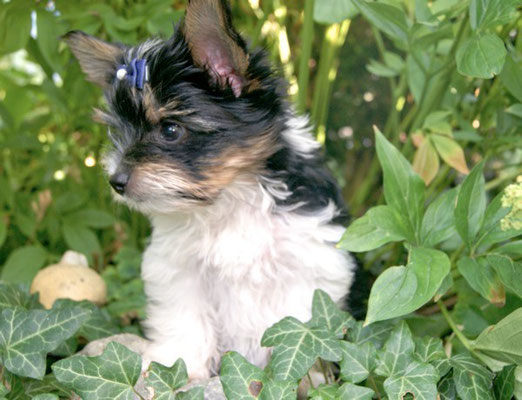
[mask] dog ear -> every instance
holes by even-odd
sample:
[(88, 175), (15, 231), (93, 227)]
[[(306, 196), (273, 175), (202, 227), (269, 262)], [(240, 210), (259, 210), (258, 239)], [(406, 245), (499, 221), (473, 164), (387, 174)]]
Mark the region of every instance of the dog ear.
[(230, 10), (226, 0), (189, 0), (183, 27), (183, 32), (189, 46), (194, 62), (199, 66), (206, 69), (210, 77), (211, 82), (218, 85), (222, 88), (230, 87), (237, 98), (240, 96), (244, 88), (248, 84), (246, 75), (248, 67), (248, 56), (245, 42), (232, 26)]
[(111, 83), (114, 78), (118, 62), (123, 53), (123, 49), (118, 46), (101, 40), (80, 31), (72, 31), (63, 36), (69, 46), (72, 52), (78, 60), (82, 69), (87, 76), (88, 80), (102, 87), (106, 87)]

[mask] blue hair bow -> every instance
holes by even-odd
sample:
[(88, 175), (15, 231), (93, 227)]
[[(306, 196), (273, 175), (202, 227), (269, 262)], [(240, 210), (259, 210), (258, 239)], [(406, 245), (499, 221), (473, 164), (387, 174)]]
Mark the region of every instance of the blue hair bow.
[(120, 80), (126, 79), (132, 87), (135, 87), (140, 90), (143, 89), (144, 84), (148, 79), (148, 72), (146, 63), (146, 59), (138, 59), (134, 58), (129, 65), (119, 65), (116, 74), (117, 79)]

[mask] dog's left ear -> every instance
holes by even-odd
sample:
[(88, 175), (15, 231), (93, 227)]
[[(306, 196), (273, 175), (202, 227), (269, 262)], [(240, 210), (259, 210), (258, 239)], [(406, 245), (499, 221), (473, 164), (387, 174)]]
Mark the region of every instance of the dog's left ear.
[(246, 75), (249, 61), (245, 43), (241, 37), (232, 26), (230, 10), (226, 0), (189, 0), (183, 27), (183, 32), (189, 45), (193, 60), (199, 66), (206, 69), (212, 82), (222, 88), (230, 87), (237, 98), (240, 96), (248, 81)]

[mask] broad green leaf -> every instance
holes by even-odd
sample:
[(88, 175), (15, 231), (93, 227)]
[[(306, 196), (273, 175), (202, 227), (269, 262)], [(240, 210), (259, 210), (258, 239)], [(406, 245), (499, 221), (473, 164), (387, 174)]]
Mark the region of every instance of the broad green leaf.
[(410, 253), (409, 262), (406, 267), (391, 267), (384, 271), (373, 284), (368, 302), (368, 309), (365, 324), (369, 324), (373, 322), (402, 316), (414, 311), (426, 303), (434, 296), (450, 269), (450, 261), (446, 254), (438, 250), (413, 247)]
[(5, 283), (0, 281), (0, 311), (5, 308), (12, 308), (17, 306), (22, 307), (27, 309), (34, 308), (38, 308), (38, 300), (37, 295), (30, 295), (27, 291), (23, 290), (19, 287), (17, 285)]
[(473, 289), (486, 299), (492, 303), (501, 306), (505, 304), (505, 290), (497, 275), (490, 265), (485, 257), (474, 259), (467, 257), (463, 257), (456, 263), (459, 271)]
[(470, 356), (465, 354), (459, 354), (454, 356), (449, 360), (453, 368), (453, 377), (455, 382), (458, 395), (462, 400), (493, 400), (491, 392), (492, 382), (494, 374)]
[(2, 248), (3, 244), (4, 244), (7, 237), (7, 223), (2, 213), (0, 213), (0, 248)]
[(505, 244), (500, 247), (495, 248), (495, 253), (505, 255), (516, 257), (518, 257), (522, 256), (522, 240), (518, 240), (516, 241), (510, 242)]
[(400, 74), (401, 73), (388, 66), (380, 62), (373, 59), (372, 58), (366, 66), (366, 69), (372, 74), (382, 77), (394, 77)]
[(416, 102), (419, 103), (422, 99), (423, 93), (434, 89), (434, 79), (428, 79), (427, 73), (432, 68), (438, 68), (436, 58), (430, 53), (426, 51), (423, 45), (421, 49), (413, 48), (406, 58), (406, 76), (409, 88)]
[(372, 343), (377, 349), (381, 348), (388, 337), (390, 333), (394, 328), (394, 324), (389, 321), (384, 321), (373, 323), (368, 326), (363, 326), (362, 321), (357, 321), (354, 327), (349, 332), (350, 340), (359, 345), (363, 345), (368, 342)]
[(507, 53), (503, 41), (495, 34), (486, 34), (482, 35), (474, 35), (459, 46), (456, 56), (458, 73), (465, 75), (478, 78), (489, 79), (497, 75), (502, 71), (505, 61)]
[(441, 194), (428, 206), (423, 219), (421, 233), (421, 240), (424, 246), (428, 247), (432, 247), (450, 238), (455, 231), (454, 223), (455, 219), (453, 211), (456, 205), (457, 189), (451, 189)]
[(428, 6), (428, 0), (415, 0), (415, 19), (420, 22), (429, 22), (433, 20), (434, 19), (433, 15)]
[(188, 377), (185, 364), (182, 359), (178, 359), (170, 368), (154, 362), (150, 365), (145, 378), (145, 385), (153, 390), (154, 398), (158, 400), (175, 400), (176, 396), (175, 391), (185, 385), (188, 381)]
[(483, 161), (475, 166), (463, 182), (461, 187), (457, 196), (457, 201), (454, 213), (455, 217), (455, 222), (457, 231), (465, 243), (471, 246), (474, 239), (478, 232), (482, 222), (486, 206), (485, 187), (484, 178), (482, 174), (484, 163)]
[(412, 236), (416, 242), (420, 231), (424, 205), (424, 190), (425, 186), (422, 180), (413, 170), (411, 166), (401, 153), (387, 140), (377, 128), (375, 128), (375, 133), (377, 154), (383, 171), (383, 176), (384, 194), (387, 204), (393, 207), (404, 219), (407, 227), (408, 237)]
[(519, 344), (522, 343), (522, 308), (519, 308), (493, 326), (488, 328), (481, 333), (474, 343), (474, 348), (493, 358), (509, 363), (513, 363), (518, 365), (522, 365), (522, 346)]
[(514, 56), (510, 54), (507, 56), (505, 64), (500, 76), (502, 82), (507, 91), (513, 95), (519, 102), (522, 102), (522, 66), (520, 62), (515, 61)]
[(399, 375), (393, 375), (386, 379), (384, 383), (384, 388), (390, 400), (403, 400), (407, 394), (411, 394), (415, 400), (437, 400), (437, 384), (439, 376), (434, 367), (429, 364), (414, 362), (409, 364), (404, 372)]
[(292, 317), (287, 317), (266, 330), (261, 341), (262, 346), (273, 347), (272, 356), (269, 365), (275, 379), (280, 381), (291, 380), (296, 380), (304, 376), (314, 363), (318, 356), (327, 361), (339, 361), (341, 358), (340, 342), (324, 327), (310, 328), (303, 323)]
[(408, 42), (408, 33), (409, 29), (406, 15), (402, 9), (384, 3), (370, 2), (363, 0), (352, 0), (355, 5), (360, 11), (363, 16), (373, 25), (391, 38), (396, 40), (404, 44)]
[(204, 389), (201, 385), (196, 387), (192, 388), (184, 392), (178, 392), (176, 396), (176, 400), (204, 400)]
[(378, 352), (378, 365), (375, 371), (376, 374), (388, 377), (403, 374), (412, 361), (415, 347), (411, 332), (406, 322), (401, 321), (393, 330), (386, 342), (383, 349)]
[(29, 41), (31, 26), (31, 10), (30, 3), (19, 1), (15, 1), (8, 3), (2, 3), (0, 10), (0, 56), (20, 49), (26, 46), (28, 39)]
[(497, 273), (504, 286), (510, 290), (513, 293), (522, 298), (522, 263), (513, 261), (510, 257), (502, 255), (493, 254), (486, 257), (488, 263)]
[(106, 228), (111, 226), (115, 223), (115, 219), (113, 215), (101, 210), (91, 209), (87, 209), (74, 212), (68, 215), (67, 217), (77, 221), (81, 221), (83, 225), (94, 228)]
[(60, 61), (58, 50), (59, 43), (56, 39), (62, 36), (65, 32), (65, 28), (57, 17), (50, 11), (39, 9), (38, 8), (36, 17), (37, 29), (37, 35), (36, 40), (39, 49), (46, 63), (51, 67), (54, 72), (62, 73), (63, 65)]
[(345, 334), (347, 329), (353, 326), (355, 322), (354, 318), (349, 313), (340, 310), (338, 306), (333, 302), (326, 292), (317, 288), (314, 293), (312, 307), (312, 318), (307, 324), (311, 327), (326, 327), (331, 333), (340, 338)]
[(141, 367), (141, 357), (119, 343), (111, 342), (107, 346), (102, 355), (94, 357), (75, 356), (58, 361), (52, 365), (52, 369), (57, 379), (71, 389), (85, 400), (133, 400), (135, 395), (133, 388), (140, 375)]
[(23, 386), (24, 391), (26, 395), (32, 396), (43, 393), (54, 393), (61, 397), (67, 399), (72, 398), (72, 394), (70, 390), (65, 387), (59, 382), (57, 380), (54, 374), (50, 373), (45, 376), (42, 380), (28, 379), (24, 379)]
[(359, 252), (372, 250), (390, 242), (406, 240), (406, 235), (401, 218), (394, 209), (389, 206), (377, 206), (372, 208), (363, 216), (354, 221), (347, 229), (339, 243), (339, 247), (345, 250), (355, 252)]
[(359, 386), (349, 383), (344, 383), (339, 389), (337, 393), (337, 399), (363, 400), (371, 400), (375, 391), (365, 387)]
[(364, 381), (375, 367), (376, 359), (376, 351), (374, 346), (371, 342), (367, 342), (361, 345), (344, 341), (341, 343), (342, 355), (342, 360), (339, 362), (340, 366), (340, 376), (342, 380), (346, 382), (357, 383)]
[(456, 141), (444, 135), (432, 134), (430, 138), (442, 159), (450, 166), (463, 174), (468, 174), (469, 172), (466, 162), (463, 149)]
[(321, 384), (314, 388), (312, 387), (308, 392), (308, 398), (311, 400), (337, 400), (338, 398), (337, 394), (339, 389), (340, 389), (339, 385), (335, 384)]
[(441, 339), (428, 336), (420, 338), (416, 337), (414, 338), (415, 346), (415, 354), (420, 362), (429, 363), (436, 360), (445, 359), (446, 357)]
[(515, 388), (515, 373), (516, 365), (509, 365), (504, 367), (500, 373), (496, 377), (494, 381), (493, 390), (496, 400), (511, 400), (513, 396)]
[(82, 221), (77, 221), (70, 218), (66, 218), (63, 223), (62, 230), (67, 245), (72, 249), (82, 253), (88, 257), (91, 257), (93, 253), (101, 253), (101, 247), (98, 239), (95, 233), (84, 225)]
[(451, 116), (452, 112), (447, 110), (438, 110), (430, 113), (426, 118), (423, 124), (423, 129), (426, 129), (434, 133), (442, 134), (448, 136), (452, 136), (452, 130), (451, 126), (448, 121), (449, 117)]
[[(522, 118), (522, 104), (518, 103), (517, 104), (513, 104), (510, 106), (505, 110), (506, 112), (519, 118)], [(0, 242), (1, 243), (1, 239)]]
[(438, 173), (439, 167), (439, 158), (435, 149), (432, 144), (431, 140), (425, 139), (415, 153), (412, 166), (414, 171), (421, 176), (427, 187)]
[(514, 393), (515, 397), (517, 400), (522, 398), (522, 366), (517, 366), (515, 370), (515, 388)]
[(59, 397), (55, 394), (49, 393), (45, 393), (43, 394), (39, 394), (32, 397), (31, 400), (59, 400)]
[(447, 374), (449, 375), (444, 376), (438, 384), (438, 387), (437, 387), (441, 400), (456, 400), (456, 388), (452, 373)]
[(358, 9), (354, 5), (351, 0), (323, 0), (314, 2), (314, 21), (327, 24), (339, 23), (346, 19), (351, 19), (357, 15)]
[(0, 322), (0, 357), (4, 366), (10, 371), (21, 376), (41, 379), (45, 373), (45, 364), (46, 354), (56, 348), (65, 340), (72, 336), (89, 316), (89, 312), (80, 308), (44, 310), (27, 310), (18, 307), (2, 310)]
[(274, 400), (280, 399), (285, 400), (296, 399), (297, 383), (292, 381), (274, 382), (268, 379), (264, 371), (248, 362), (244, 357), (235, 352), (227, 352), (222, 359), (220, 378), (226, 397), (230, 399), (247, 400), (253, 399)]
[(473, 30), (485, 30), (500, 25), (504, 25), (515, 19), (517, 14), (516, 9), (520, 4), (520, 0), (471, 0), (469, 8), (470, 23)]
[(14, 283), (29, 283), (34, 277), (39, 270), (45, 263), (47, 259), (47, 252), (43, 247), (37, 246), (24, 246), (12, 251), (2, 269), (1, 279), (7, 282)]

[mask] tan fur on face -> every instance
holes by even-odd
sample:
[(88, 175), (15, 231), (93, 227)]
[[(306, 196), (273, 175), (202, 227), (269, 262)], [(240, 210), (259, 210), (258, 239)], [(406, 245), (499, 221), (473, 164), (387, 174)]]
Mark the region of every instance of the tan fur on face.
[(81, 32), (73, 32), (66, 35), (65, 39), (74, 55), (78, 60), (82, 69), (87, 76), (88, 80), (103, 87), (108, 86), (110, 78), (114, 72), (117, 64), (117, 60), (121, 57), (123, 50), (115, 45), (108, 43)]

